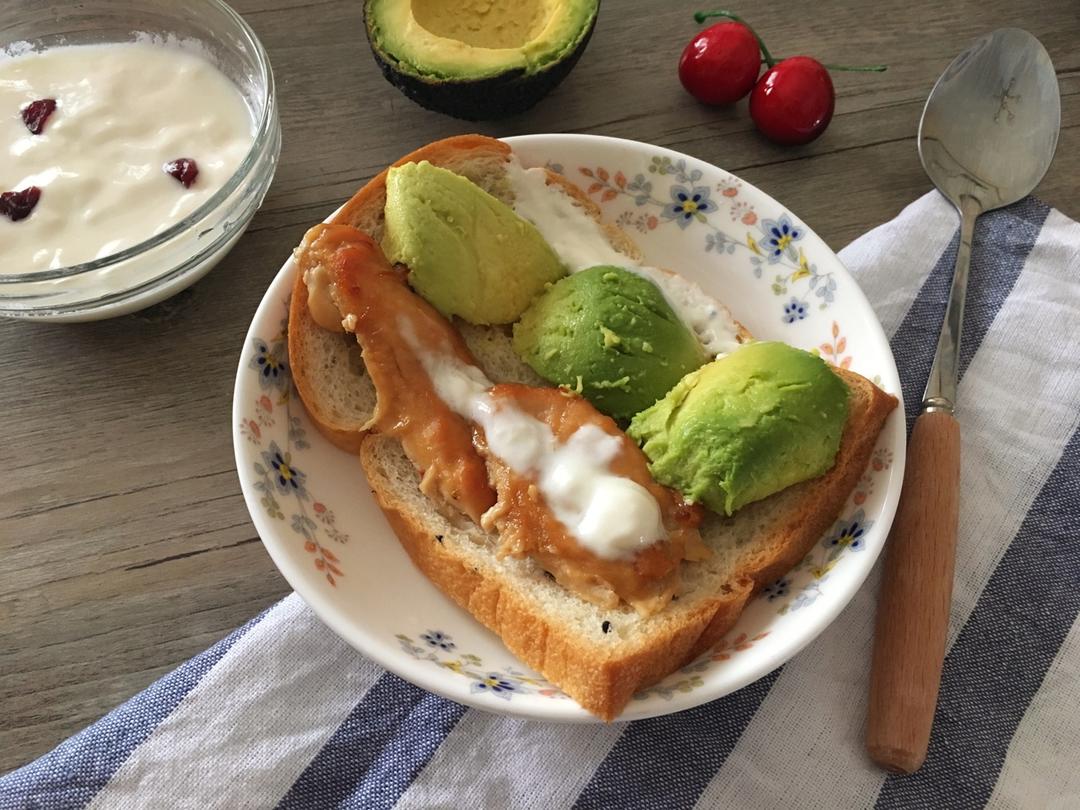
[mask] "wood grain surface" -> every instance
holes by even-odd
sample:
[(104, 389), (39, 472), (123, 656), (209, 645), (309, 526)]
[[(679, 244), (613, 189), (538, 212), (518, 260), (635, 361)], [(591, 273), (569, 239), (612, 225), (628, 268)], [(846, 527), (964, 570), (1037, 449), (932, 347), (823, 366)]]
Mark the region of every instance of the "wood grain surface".
[(626, 137), (681, 150), (735, 172), (784, 202), (837, 250), (929, 189), (917, 159), (914, 138), (924, 99), (943, 68), (975, 35), (1006, 24), (1028, 28), (1044, 42), (1058, 69), (1063, 97), (1063, 130), (1056, 161), (1037, 193), (1072, 217), (1080, 216), (1080, 16), (1075, 0), (879, 0), (875, 2), (760, 2), (736, 7), (755, 23), (776, 55), (810, 54), (835, 63), (887, 62), (885, 74), (836, 74), (837, 114), (825, 136), (803, 148), (774, 147), (757, 136), (742, 103), (731, 109), (703, 108), (684, 93), (676, 77), (677, 58), (696, 26), (690, 16), (700, 3), (647, 0), (605, 0), (593, 40), (571, 76), (535, 110), (507, 121), (475, 126), (417, 108), (382, 79), (364, 39), (359, 0), (234, 0), (269, 50), (277, 82), (284, 137), (280, 166), (264, 206), (227, 259), (193, 288), (151, 310), (101, 323), (68, 326), (0, 321), (0, 772), (19, 766), (46, 751), (288, 592), (249, 522), (239, 489), (231, 446), (230, 398), (243, 335), (264, 290), (303, 233), (391, 160), (432, 139), (473, 129), (498, 136), (538, 132), (584, 132)]

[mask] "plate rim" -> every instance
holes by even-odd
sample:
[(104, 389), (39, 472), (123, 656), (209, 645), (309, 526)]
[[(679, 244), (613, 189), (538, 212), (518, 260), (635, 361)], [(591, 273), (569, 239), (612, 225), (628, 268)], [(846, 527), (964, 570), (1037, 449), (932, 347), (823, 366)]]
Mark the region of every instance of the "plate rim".
[[(866, 551), (866, 563), (832, 592), (837, 595), (820, 608), (805, 632), (784, 635), (774, 646), (762, 651), (761, 660), (718, 692), (710, 692), (707, 685), (688, 693), (629, 704), (614, 722), (624, 722), (666, 715), (699, 706), (739, 690), (788, 662), (832, 625), (865, 583), (887, 541), (898, 504), (906, 462), (906, 429), (903, 394), (894, 356), (881, 322), (858, 282), (831, 247), (799, 216), (754, 184), (708, 161), (668, 148), (626, 138), (582, 133), (538, 133), (501, 138), (508, 146), (531, 145), (553, 141), (607, 143), (660, 156), (691, 161), (737, 179), (774, 206), (799, 220), (841, 271), (857, 303), (871, 315), (867, 331), (889, 362), (881, 371), (882, 383), (897, 398), (899, 404), (887, 420), (881, 437), (891, 430), (893, 455), (888, 486), (880, 510), (874, 515), (875, 529), (882, 531), (882, 541)], [(264, 548), (290, 587), (341, 640), (386, 670), (423, 689), (466, 706), (498, 714), (569, 724), (604, 722), (571, 699), (563, 701), (486, 701), (468, 691), (465, 679), (449, 679), (439, 667), (402, 666), (410, 662), (395, 655), (392, 647), (355, 617), (349, 623), (329, 595), (307, 587), (299, 566), (283, 548), (263, 535), (273, 536), (276, 528), (262, 513), (258, 498), (241, 473), (243, 443), (238, 427), (243, 421), (241, 397), (248, 359), (246, 350), (270, 311), (282, 304), (271, 292), (283, 285), (291, 289), (297, 269), (295, 257), (290, 255), (268, 284), (246, 332), (237, 367), (231, 412), (234, 459), (246, 508)], [(345, 202), (322, 221), (329, 221), (341, 210)]]

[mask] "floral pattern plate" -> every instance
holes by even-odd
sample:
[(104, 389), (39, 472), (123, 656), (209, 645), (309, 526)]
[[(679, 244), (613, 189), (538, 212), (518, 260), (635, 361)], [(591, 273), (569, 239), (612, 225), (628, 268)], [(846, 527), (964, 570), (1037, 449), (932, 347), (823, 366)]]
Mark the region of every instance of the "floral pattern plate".
[[(493, 635), (442, 594), (414, 569), (367, 490), (358, 460), (332, 446), (312, 428), (290, 382), (284, 324), (296, 266), (290, 258), (269, 287), (245, 339), (235, 387), (233, 433), (239, 478), (254, 523), (277, 567), (316, 613), (349, 644), (405, 679), (448, 698), (486, 710), (552, 720), (586, 722), (596, 720), (561, 691), (516, 660)], [(720, 298), (757, 337), (782, 340), (819, 353), (830, 363), (857, 371), (899, 396), (899, 381), (888, 343), (870, 305), (836, 256), (800, 219), (766, 194), (729, 173), (685, 155), (636, 142), (584, 135), (536, 135), (507, 139), (525, 165), (545, 165), (582, 186), (605, 213), (635, 237), (650, 263), (677, 269)], [(882, 547), (896, 507), (903, 471), (905, 437), (902, 409), (891, 416), (870, 464), (838, 521), (798, 566), (755, 598), (730, 634), (712, 651), (637, 696), (621, 717), (629, 720), (679, 711), (730, 693), (781, 665), (819, 634), (835, 618), (863, 582)]]

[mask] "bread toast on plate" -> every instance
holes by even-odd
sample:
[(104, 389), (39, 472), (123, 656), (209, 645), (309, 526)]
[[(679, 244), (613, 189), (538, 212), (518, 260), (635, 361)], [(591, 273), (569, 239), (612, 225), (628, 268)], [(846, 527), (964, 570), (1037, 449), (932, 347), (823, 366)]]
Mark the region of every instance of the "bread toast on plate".
[[(470, 522), (447, 517), (419, 488), (420, 477), (395, 438), (367, 432), (377, 398), (353, 334), (326, 331), (311, 318), (303, 272), (297, 274), (289, 316), (289, 354), (294, 382), (312, 420), (322, 434), (342, 450), (358, 454), (374, 496), (413, 562), (437, 587), (501, 637), (511, 651), (605, 721), (614, 719), (636, 691), (657, 681), (712, 647), (734, 625), (750, 597), (797, 565), (834, 521), (864, 471), (885, 421), (897, 400), (851, 370), (835, 370), (850, 389), (849, 410), (835, 463), (824, 475), (795, 485), (745, 507), (729, 518), (709, 513), (701, 526), (701, 536), (712, 553), (707, 561), (681, 563), (682, 590), (677, 598), (655, 615), (643, 617), (625, 604), (615, 610), (586, 601), (558, 584), (532, 560), (497, 556), (497, 538)], [(513, 204), (513, 191), (505, 173), (512, 150), (500, 141), (480, 136), (459, 136), (431, 144), (402, 158), (397, 164), (425, 160), (463, 175), (504, 202)], [(509, 328), (456, 323), (470, 350), (492, 381), (547, 385), (511, 349)], [(386, 174), (376, 176), (334, 215), (332, 223), (352, 225), (377, 240), (382, 238)], [(557, 184), (584, 211), (600, 223), (600, 210), (574, 185), (549, 171), (548, 184)], [(612, 247), (632, 260), (640, 259), (640, 250), (624, 232), (609, 223), (601, 226)], [(740, 340), (751, 338), (739, 325)]]

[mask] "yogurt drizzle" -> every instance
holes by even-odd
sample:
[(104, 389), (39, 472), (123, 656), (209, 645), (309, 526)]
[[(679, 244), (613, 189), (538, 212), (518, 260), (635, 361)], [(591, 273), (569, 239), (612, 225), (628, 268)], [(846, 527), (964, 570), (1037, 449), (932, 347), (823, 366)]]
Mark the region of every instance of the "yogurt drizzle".
[(658, 502), (647, 489), (631, 479), (611, 473), (609, 466), (621, 451), (620, 439), (591, 424), (582, 425), (565, 442), (559, 443), (548, 425), (504, 401), (496, 401), (488, 392), (493, 384), (480, 369), (448, 354), (421, 345), (407, 319), (399, 321), (402, 336), (419, 357), (439, 397), (458, 414), (482, 427), (489, 450), (520, 475), (533, 477), (551, 512), (583, 546), (603, 559), (625, 559), (667, 537)]
[(506, 170), (515, 198), (513, 208), (519, 215), (533, 224), (572, 273), (599, 265), (609, 265), (623, 268), (653, 282), (661, 291), (670, 306), (699, 339), (708, 354), (713, 357), (728, 354), (740, 345), (737, 340), (738, 329), (730, 314), (694, 282), (682, 276), (636, 262), (612, 248), (599, 223), (574, 204), (571, 198), (557, 186), (547, 184), (547, 171), (542, 168), (525, 169), (516, 156), (511, 156)]

